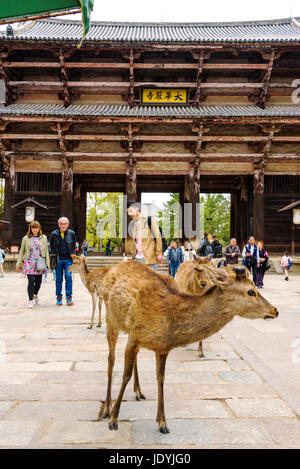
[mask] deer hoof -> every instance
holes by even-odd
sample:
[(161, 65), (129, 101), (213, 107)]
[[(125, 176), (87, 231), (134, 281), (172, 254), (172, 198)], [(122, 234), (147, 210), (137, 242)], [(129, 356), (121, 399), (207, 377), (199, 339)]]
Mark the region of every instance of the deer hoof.
[(92, 329), (92, 327), (94, 326), (90, 325), (86, 328), (88, 329)]
[(110, 409), (106, 407), (104, 403), (103, 403), (99, 412), (98, 416), (98, 420), (106, 419), (111, 417), (110, 410)]
[(159, 427), (159, 431), (164, 434), (166, 434), (170, 433), (170, 432), (169, 428), (165, 425)]
[(146, 400), (146, 398), (141, 392), (137, 392), (136, 395), (136, 400), (139, 401), (142, 399), (142, 400)]
[(203, 358), (206, 356), (202, 353), (199, 353), (199, 358)]
[(112, 430), (118, 430), (118, 422), (109, 422), (109, 429)]
[(101, 324), (97, 324), (97, 326), (99, 329), (102, 325), (102, 322)]

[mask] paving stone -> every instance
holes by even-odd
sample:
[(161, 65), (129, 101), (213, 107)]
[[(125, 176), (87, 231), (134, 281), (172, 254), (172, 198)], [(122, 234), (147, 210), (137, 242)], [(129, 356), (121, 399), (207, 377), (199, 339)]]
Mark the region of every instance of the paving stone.
[(13, 408), (16, 404), (15, 402), (0, 402), (0, 418), (3, 418), (8, 411)]
[(233, 384), (221, 384), (209, 385), (205, 384), (189, 386), (179, 385), (173, 386), (173, 394), (179, 399), (218, 399), (241, 398), (252, 398), (253, 396), (262, 397), (275, 397), (275, 393), (270, 388), (263, 384)]
[(177, 444), (190, 445), (205, 445), (209, 446), (214, 445), (267, 445), (273, 443), (261, 423), (249, 420), (217, 419), (206, 420), (180, 419), (176, 420), (168, 419), (168, 425), (170, 430), (170, 434), (166, 435), (161, 434), (158, 430), (157, 424), (151, 420), (141, 420), (132, 423), (132, 444), (160, 444), (164, 446)]
[(286, 445), (289, 447), (293, 447), (300, 448), (300, 421), (296, 419), (275, 418), (273, 419), (263, 419), (263, 423), (270, 436), (276, 445)]
[(39, 374), (30, 372), (31, 373), (14, 372), (16, 373), (10, 372), (1, 372), (0, 375), (0, 385), (3, 384), (7, 384), (11, 385), (16, 384), (20, 384), (27, 383), (33, 380), (33, 379)]
[[(22, 402), (6, 415), (4, 419), (13, 420), (38, 420), (36, 421), (53, 419), (54, 420), (97, 420), (99, 411), (101, 404), (99, 401), (84, 401), (64, 402), (60, 401), (58, 402)], [(1, 408), (1, 402), (0, 404), (0, 410)]]
[(49, 445), (56, 444), (92, 444), (111, 443), (119, 446), (129, 444), (131, 433), (131, 424), (127, 422), (123, 422), (119, 426), (119, 431), (110, 431), (108, 428), (108, 421), (94, 422), (81, 422), (68, 420), (66, 421), (62, 421), (54, 422), (42, 437), (40, 443)]
[(191, 361), (193, 362), (188, 361), (182, 362), (182, 367), (183, 367), (185, 371), (196, 372), (201, 372), (205, 371), (214, 372), (222, 370), (226, 370), (230, 371), (230, 366), (225, 361), (221, 360), (200, 360), (200, 359), (197, 361)]
[(296, 417), (285, 404), (281, 400), (277, 399), (227, 399), (226, 402), (236, 416), (237, 417)]
[(73, 362), (49, 362), (45, 363), (31, 362), (19, 362), (15, 363), (11, 362), (5, 363), (0, 363), (0, 373), (5, 372), (29, 372), (50, 371), (48, 372), (55, 371), (66, 371), (70, 370), (73, 365)]
[(34, 436), (37, 432), (40, 426), (39, 422), (27, 420), (28, 421), (16, 421), (0, 420), (0, 447), (23, 447), (29, 445)]
[(255, 372), (251, 371), (220, 371), (219, 370), (218, 375), (223, 381), (230, 383), (240, 383), (251, 384), (260, 383), (262, 382), (258, 375)]
[(38, 351), (35, 353), (27, 353), (7, 354), (7, 362), (37, 362), (35, 361), (43, 362), (57, 362), (92, 361), (98, 361), (100, 357), (99, 352), (75, 352), (77, 351), (69, 352), (61, 352), (51, 351), (46, 352)]
[(48, 395), (49, 391), (48, 392), (49, 386), (46, 384), (34, 383), (26, 384), (12, 385), (6, 385), (0, 384), (0, 400), (9, 401), (28, 401), (47, 400)]
[[(178, 373), (170, 372), (165, 374), (165, 382), (172, 383), (194, 384), (209, 383), (214, 384), (221, 383), (221, 380), (217, 376), (212, 373), (206, 372), (182, 372)], [(155, 380), (156, 383), (156, 377)]]
[(251, 369), (245, 360), (237, 359), (228, 359), (226, 362), (232, 370), (239, 371), (246, 371)]
[[(227, 418), (228, 414), (220, 402), (211, 400), (185, 401), (180, 402), (172, 400), (166, 400), (165, 407), (166, 414), (168, 419), (179, 418), (189, 418), (193, 419), (208, 418)], [(141, 401), (139, 402), (123, 402), (121, 406), (120, 415), (120, 420), (140, 420), (155, 419), (157, 410), (157, 401)]]

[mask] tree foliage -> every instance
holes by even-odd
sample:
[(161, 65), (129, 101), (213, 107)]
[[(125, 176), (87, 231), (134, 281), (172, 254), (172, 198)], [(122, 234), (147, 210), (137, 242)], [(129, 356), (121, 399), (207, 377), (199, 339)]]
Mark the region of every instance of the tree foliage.
[[(106, 245), (107, 239), (110, 237), (112, 249), (120, 246), (122, 235), (122, 193), (93, 193), (88, 193), (87, 208), (88, 206), (87, 215), (87, 224), (86, 237), (90, 247), (96, 247), (99, 251), (100, 240), (102, 245), (102, 250)], [(101, 231), (101, 241), (100, 238), (100, 229)]]
[(230, 196), (227, 194), (205, 194), (200, 196), (200, 206), (204, 207), (204, 222), (203, 231), (209, 231), (212, 235), (215, 234), (217, 235), (219, 240), (223, 246), (229, 244), (230, 236)]

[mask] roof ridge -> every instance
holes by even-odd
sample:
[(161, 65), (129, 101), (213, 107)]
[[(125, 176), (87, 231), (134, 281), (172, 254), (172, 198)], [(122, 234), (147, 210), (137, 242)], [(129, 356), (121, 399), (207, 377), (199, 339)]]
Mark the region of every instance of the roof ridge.
[[(250, 26), (280, 24), (292, 24), (294, 19), (300, 21), (300, 17), (289, 17), (287, 18), (272, 19), (264, 20), (242, 21), (214, 22), (146, 22), (110, 21), (91, 21), (91, 26), (97, 26), (101, 25), (106, 26), (144, 26), (142, 27), (151, 26), (158, 26), (162, 27), (167, 26), (201, 27), (208, 27), (215, 26), (213, 27), (236, 26)], [(80, 25), (82, 24), (81, 20), (75, 20), (55, 18), (46, 18), (44, 19), (37, 20), (33, 23), (55, 23), (68, 25), (69, 24)]]

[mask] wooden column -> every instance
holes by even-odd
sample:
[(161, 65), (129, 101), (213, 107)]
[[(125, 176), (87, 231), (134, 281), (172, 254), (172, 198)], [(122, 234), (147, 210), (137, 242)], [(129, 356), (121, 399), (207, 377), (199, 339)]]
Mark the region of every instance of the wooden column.
[(232, 192), (231, 195), (230, 215), (230, 238), (236, 237), (236, 219), (235, 214), (236, 210), (235, 208), (236, 196), (235, 192)]
[(86, 229), (87, 207), (87, 192), (81, 180), (77, 180), (75, 185), (73, 205), (74, 209), (74, 220), (73, 227), (75, 231), (78, 240), (81, 244), (83, 240), (86, 237)]
[(63, 155), (62, 162), (62, 178), (61, 201), (61, 216), (67, 217), (70, 222), (70, 227), (74, 226), (73, 225), (73, 163), (64, 156)]
[(185, 177), (184, 186), (184, 198), (183, 221), (183, 235), (184, 239), (199, 238), (199, 208), (200, 186), (200, 159), (196, 159), (191, 165), (190, 171), (190, 175)]
[(235, 194), (235, 233), (234, 237), (236, 238), (238, 243), (242, 242), (241, 241), (241, 196), (240, 191), (236, 191)]
[(253, 236), (258, 240), (264, 240), (264, 168), (266, 163), (264, 159), (254, 163), (253, 189)]
[(5, 182), (4, 205), (4, 221), (10, 222), (8, 230), (4, 231), (3, 235), (3, 239), (9, 246), (13, 241), (14, 214), (15, 210), (11, 208), (14, 202), (15, 190), (15, 156), (6, 156), (6, 150), (4, 142), (0, 140), (0, 152), (4, 169), (5, 175)]
[(241, 190), (240, 197), (241, 195), (240, 206), (240, 240), (238, 240), (241, 249), (242, 243), (246, 243), (248, 237), (250, 233), (249, 234), (248, 221), (248, 177), (246, 176), (241, 176)]

